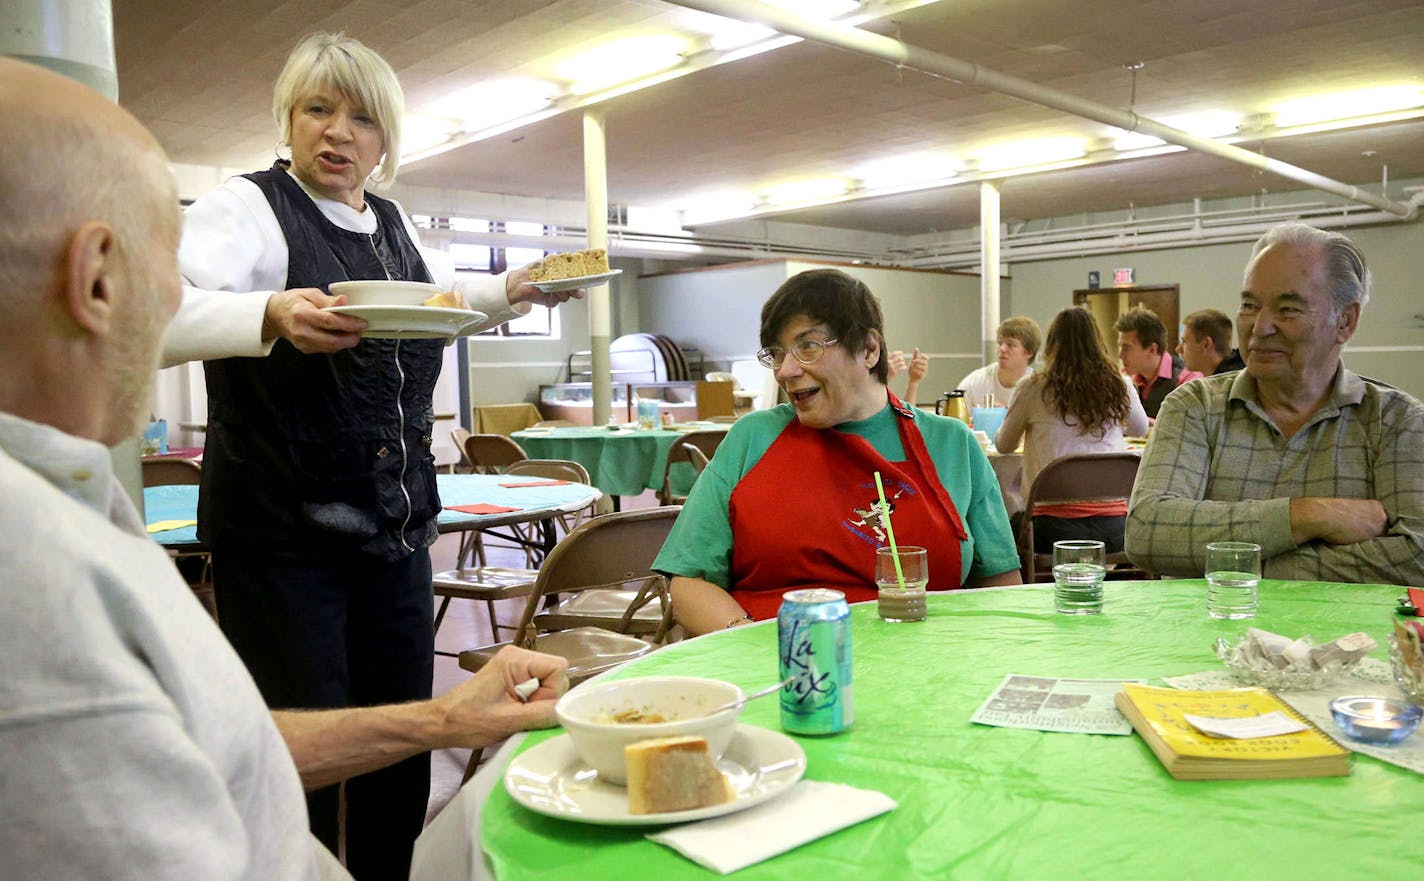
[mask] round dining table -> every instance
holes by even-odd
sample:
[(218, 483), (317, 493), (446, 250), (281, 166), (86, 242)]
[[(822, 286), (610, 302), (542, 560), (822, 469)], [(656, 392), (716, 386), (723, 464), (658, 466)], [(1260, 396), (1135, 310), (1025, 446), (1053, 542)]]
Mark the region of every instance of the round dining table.
[[(806, 778), (881, 791), (898, 803), (895, 809), (736, 872), (739, 879), (1007, 879), (1097, 878), (1218, 879), (1419, 878), (1419, 818), (1424, 815), (1424, 778), (1405, 768), (1357, 754), (1350, 776), (1276, 780), (1180, 781), (1169, 776), (1141, 737), (989, 727), (969, 719), (1008, 674), (1064, 678), (1137, 679), (1161, 686), (1161, 677), (1223, 670), (1211, 647), (1218, 636), (1234, 640), (1253, 626), (1294, 637), (1309, 633), (1320, 641), (1363, 630), (1380, 643), (1373, 657), (1382, 659), (1400, 587), (1263, 580), (1257, 619), (1227, 622), (1206, 616), (1204, 580), (1106, 582), (1103, 614), (1071, 617), (1054, 613), (1051, 585), (931, 593), (925, 622), (889, 624), (878, 619), (874, 603), (851, 606), (855, 724), (841, 735), (795, 738), (807, 756)], [(506, 746), (431, 824), (418, 846), (414, 881), (433, 878), (701, 879), (711, 872), (643, 836), (646, 829), (576, 823), (536, 813), (515, 802), (499, 782), (510, 758), (563, 733), (555, 730), (531, 733)], [(752, 691), (778, 678), (775, 620), (676, 643), (604, 675), (615, 678), (676, 674), (721, 678)], [(741, 723), (779, 730), (778, 702), (764, 699), (747, 705)]]
[[(569, 427), (516, 431), (511, 436), (531, 458), (572, 460), (581, 464), (588, 471), (592, 485), (615, 497), (640, 495), (646, 490), (659, 490), (662, 486), (664, 469), (668, 453), (676, 440), (692, 430), (703, 431), (727, 430), (727, 424), (711, 423), (689, 423), (682, 430), (661, 428), (648, 430)], [(697, 476), (690, 463), (680, 462), (674, 465), (670, 478), (673, 494), (686, 495)]]
[[(437, 516), (437, 528), (440, 533), (460, 532), (527, 523), (548, 523), (560, 515), (582, 510), (597, 501), (600, 494), (597, 489), (581, 483), (560, 481), (552, 482), (524, 476), (437, 474), (437, 488), (443, 507)], [(145, 519), (153, 538), (166, 547), (178, 549), (199, 544), (196, 533), (196, 517), (199, 485), (164, 485), (144, 488)], [(453, 506), (480, 506), (475, 512), (454, 510)]]

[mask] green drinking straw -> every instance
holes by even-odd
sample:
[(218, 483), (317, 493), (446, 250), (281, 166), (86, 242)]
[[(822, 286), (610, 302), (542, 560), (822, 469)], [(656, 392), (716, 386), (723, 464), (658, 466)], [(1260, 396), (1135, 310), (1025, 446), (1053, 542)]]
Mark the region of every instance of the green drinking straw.
[(905, 583), (901, 563), (898, 556), (898, 551), (891, 523), (889, 506), (885, 496), (880, 472), (876, 471), (874, 477), (879, 497), (882, 514), (892, 553), (892, 557), (900, 589), (903, 591), (907, 589)]

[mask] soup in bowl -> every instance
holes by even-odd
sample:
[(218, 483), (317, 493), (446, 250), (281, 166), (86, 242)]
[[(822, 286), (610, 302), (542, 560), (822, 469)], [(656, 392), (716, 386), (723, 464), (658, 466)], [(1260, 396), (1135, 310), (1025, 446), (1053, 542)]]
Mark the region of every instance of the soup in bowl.
[(622, 786), (626, 782), (624, 747), (639, 740), (692, 734), (707, 739), (709, 755), (718, 760), (729, 745), (741, 712), (741, 706), (712, 713), (717, 708), (741, 699), (745, 695), (740, 687), (718, 680), (690, 677), (649, 677), (636, 679), (586, 683), (566, 693), (556, 704), (556, 712), (580, 756), (597, 770), (600, 779)]

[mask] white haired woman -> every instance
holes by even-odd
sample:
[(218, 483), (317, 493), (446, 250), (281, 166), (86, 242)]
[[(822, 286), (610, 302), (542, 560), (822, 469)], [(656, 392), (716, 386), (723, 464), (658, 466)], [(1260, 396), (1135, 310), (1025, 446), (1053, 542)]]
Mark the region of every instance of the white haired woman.
[[(455, 283), (452, 263), (423, 248), (399, 204), (367, 192), (367, 183), (390, 184), (399, 164), (403, 94), (392, 69), (377, 53), (343, 34), (314, 34), (292, 51), (274, 89), (274, 115), (290, 155), (265, 171), (233, 177), (187, 210), (179, 256), (188, 289), (164, 347), (168, 362), (205, 358), (209, 412), (198, 518), (199, 537), (211, 548), (220, 623), (273, 708), (325, 708), (429, 699), (432, 685), (431, 545), (440, 508), (431, 451), (432, 392), (441, 367), (443, 344), (435, 340), (362, 339), (363, 321), (321, 310), (344, 301), (324, 293), (333, 281), (373, 278), (436, 282), (500, 324), (537, 301), (552, 306), (566, 297), (543, 294), (528, 284), (526, 269)], [(359, 879), (406, 878), (413, 840), (422, 828), (429, 788), (428, 753), (346, 782), (345, 840), (348, 868)], [(338, 852), (338, 797), (333, 787), (309, 794), (311, 827), (333, 852)]]

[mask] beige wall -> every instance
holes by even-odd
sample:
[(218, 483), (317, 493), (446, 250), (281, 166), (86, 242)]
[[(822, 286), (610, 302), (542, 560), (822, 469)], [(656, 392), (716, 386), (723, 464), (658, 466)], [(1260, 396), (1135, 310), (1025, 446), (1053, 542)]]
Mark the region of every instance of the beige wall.
[[(757, 346), (761, 303), (790, 275), (819, 264), (788, 261), (743, 264), (712, 270), (640, 277), (642, 260), (613, 260), (624, 272), (612, 285), (613, 335), (653, 331), (704, 351), (708, 370), (725, 368), (731, 360), (751, 357)], [(1097, 270), (1106, 281), (1115, 267), (1134, 266), (1138, 284), (1179, 283), (1181, 290), (1181, 314), (1210, 306), (1234, 315), (1249, 243), (1179, 248), (1119, 255), (1012, 264), (1003, 285), (1002, 316), (1027, 314), (1045, 327), (1058, 310), (1071, 304), (1072, 290), (1087, 287), (1087, 272)], [(1347, 365), (1424, 398), (1424, 317), (1424, 299), (1416, 291), (1416, 279), (1424, 279), (1424, 223), (1367, 227), (1351, 232), (1364, 250), (1375, 277), (1375, 295), (1345, 355)], [(852, 266), (841, 268), (863, 279), (881, 299), (886, 313), (887, 340), (891, 348), (919, 348), (932, 354), (931, 372), (920, 398), (927, 402), (979, 365), (979, 277)], [(561, 381), (567, 353), (589, 349), (587, 302), (573, 301), (561, 307), (562, 339), (554, 341), (472, 339), (469, 343), (473, 404), (536, 401), (538, 385)]]
[[(1115, 267), (1133, 266), (1138, 284), (1179, 283), (1181, 290), (1181, 314), (1212, 306), (1234, 316), (1250, 243), (1177, 248), (1169, 250), (1024, 263), (1012, 266), (1003, 315), (1027, 314), (1045, 327), (1057, 311), (1071, 304), (1072, 290), (1087, 287), (1088, 271), (1097, 269), (1106, 283)], [(1362, 247), (1374, 277), (1374, 294), (1355, 336), (1343, 356), (1348, 367), (1424, 398), (1424, 316), (1424, 298), (1419, 293), (1419, 280), (1424, 278), (1424, 223), (1407, 223), (1345, 231)]]

